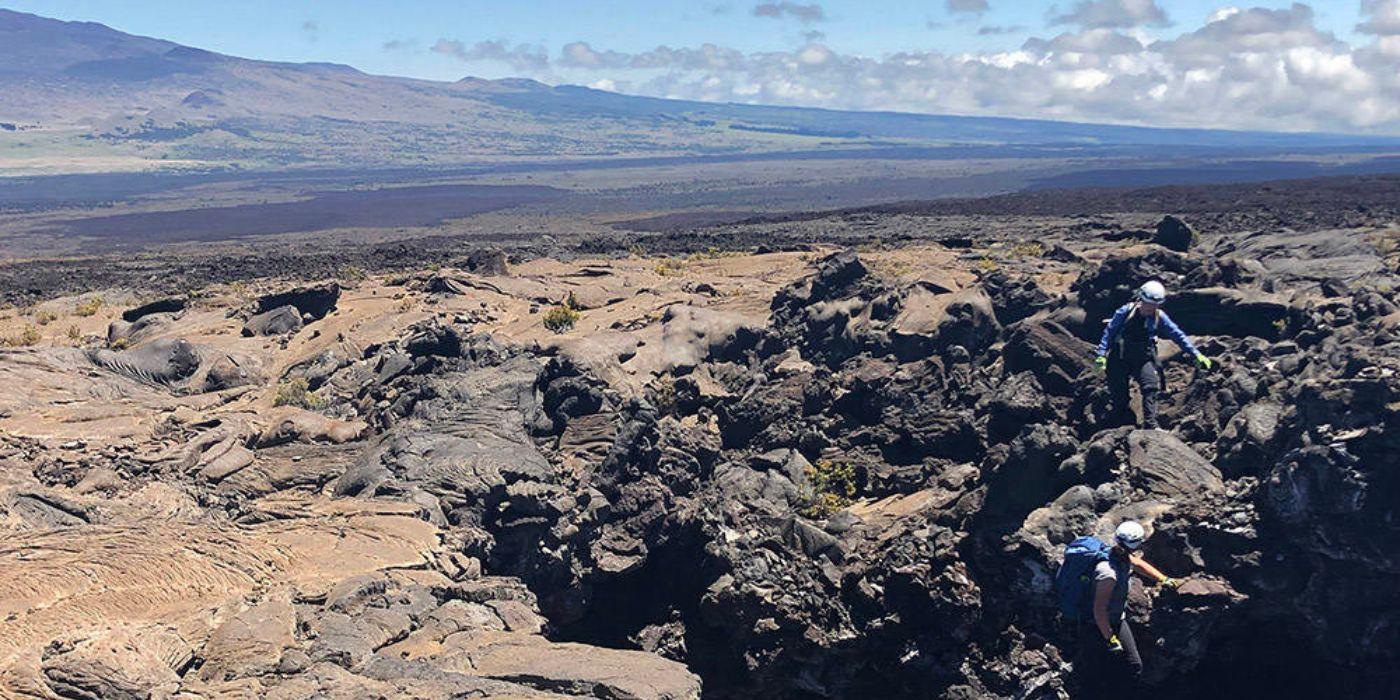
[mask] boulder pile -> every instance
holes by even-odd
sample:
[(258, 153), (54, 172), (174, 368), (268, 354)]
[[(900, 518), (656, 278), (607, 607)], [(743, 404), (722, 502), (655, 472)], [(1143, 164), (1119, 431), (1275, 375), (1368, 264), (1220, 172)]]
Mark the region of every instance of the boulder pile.
[[(1122, 250), (1085, 269), (1068, 294), (1049, 294), (1030, 276), (996, 270), (957, 290), (927, 281), (900, 283), (878, 277), (851, 251), (816, 261), (812, 274), (773, 297), (770, 321), (686, 350), (687, 361), (658, 370), (638, 393), (600, 374), (568, 352), (541, 356), (434, 322), (342, 369), (327, 381), (348, 391), (343, 408), (380, 429), (371, 449), (335, 484), (338, 495), (388, 494), (422, 505), (487, 573), (523, 580), (560, 638), (645, 649), (686, 663), (716, 697), (1053, 697), (1071, 694), (1073, 637), (1056, 617), (1050, 585), (1062, 546), (1078, 534), (1108, 534), (1121, 519), (1136, 518), (1151, 528), (1148, 557), (1188, 583), (1176, 594), (1134, 590), (1150, 682), (1169, 697), (1191, 695), (1206, 682), (1248, 693), (1264, 688), (1364, 693), (1397, 680), (1400, 616), (1393, 580), (1400, 571), (1400, 531), (1394, 524), (1400, 447), (1400, 340), (1393, 302), (1377, 290), (1394, 277), (1347, 280), (1348, 295), (1324, 296), (1309, 284), (1273, 284), (1256, 262), (1147, 245)], [(1101, 424), (1104, 390), (1086, 368), (1103, 318), (1144, 278), (1160, 278), (1181, 291), (1168, 305), (1219, 364), (1208, 374), (1167, 358), (1170, 391), (1164, 431)], [(671, 323), (704, 323), (696, 315), (670, 315)]]
[[(64, 406), (102, 395), (159, 407), (159, 425), (112, 410), (52, 414), (150, 436), (162, 449), (59, 445), (0, 435), (0, 526), (19, 543), (0, 552), (9, 622), (0, 622), (0, 686), (42, 697), (549, 697), (714, 698), (1080, 698), (1073, 629), (1058, 617), (1051, 585), (1064, 545), (1080, 534), (1107, 536), (1125, 518), (1147, 525), (1146, 557), (1183, 583), (1175, 593), (1134, 585), (1129, 602), (1153, 697), (1387, 697), (1400, 673), (1400, 310), (1392, 294), (1400, 278), (1377, 249), (1300, 237), (1308, 265), (1259, 235), (1207, 241), (1169, 217), (1152, 242), (1067, 251), (1008, 266), (952, 264), (899, 275), (852, 250), (823, 251), (752, 303), (725, 282), (646, 305), (666, 278), (596, 264), (566, 279), (583, 312), (574, 331), (524, 342), (547, 284), (484, 257), (479, 270), (408, 278), (387, 294), (322, 285), (264, 297), (252, 308), (216, 320), (245, 352), (301, 352), (276, 363), (256, 360), (168, 334), (123, 350), (4, 351), (0, 367), (10, 377), (78, 376)], [(1108, 422), (1107, 391), (1089, 364), (1104, 319), (1149, 277), (1173, 290), (1166, 307), (1216, 364), (1209, 372), (1166, 352), (1161, 431)], [(194, 311), (166, 302), (135, 313), (113, 332), (139, 341), (145, 319), (173, 324)], [(417, 302), (459, 310), (418, 314), (373, 343), (347, 339)], [(62, 636), (75, 621), (100, 610), (126, 621), (96, 633)], [(129, 567), (84, 558), (121, 550), (157, 552)]]

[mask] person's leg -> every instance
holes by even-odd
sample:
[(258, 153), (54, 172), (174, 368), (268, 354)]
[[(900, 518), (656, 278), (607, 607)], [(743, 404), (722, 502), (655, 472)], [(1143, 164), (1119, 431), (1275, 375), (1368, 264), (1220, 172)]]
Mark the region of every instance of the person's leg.
[(1104, 658), (1104, 645), (1102, 637), (1096, 626), (1092, 624), (1080, 624), (1077, 637), (1078, 648), (1073, 661), (1073, 676), (1071, 680), (1076, 697), (1094, 697), (1104, 686), (1103, 674), (1105, 669)]
[(1114, 353), (1109, 356), (1106, 370), (1110, 401), (1110, 421), (1114, 426), (1132, 423), (1131, 409), (1129, 401), (1129, 386), (1130, 370), (1125, 360), (1121, 355)]
[(1143, 663), (1131, 629), (1125, 618), (1120, 622), (1117, 635), (1123, 647), (1123, 659), (1126, 663), (1127, 671), (1132, 681), (1136, 682), (1143, 670)]
[(1142, 399), (1142, 424), (1144, 428), (1154, 429), (1159, 427), (1158, 418), (1158, 398), (1161, 386), (1161, 381), (1155, 363), (1150, 361), (1144, 361), (1136, 370), (1136, 379), (1138, 383)]

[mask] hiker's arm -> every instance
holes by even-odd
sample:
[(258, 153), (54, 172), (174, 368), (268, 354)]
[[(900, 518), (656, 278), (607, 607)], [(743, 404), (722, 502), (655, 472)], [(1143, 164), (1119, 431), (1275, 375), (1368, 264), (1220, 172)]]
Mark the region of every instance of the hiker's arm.
[(1112, 579), (1096, 580), (1093, 608), (1094, 621), (1104, 640), (1110, 640), (1114, 635), (1110, 625), (1108, 611), (1108, 603), (1115, 585)]
[(1170, 578), (1154, 566), (1146, 561), (1140, 554), (1135, 553), (1129, 557), (1134, 570), (1140, 575), (1158, 584), (1162, 583)]
[(1171, 318), (1163, 311), (1159, 311), (1158, 335), (1164, 335), (1172, 340), (1189, 356), (1193, 358), (1201, 354), (1189, 338)]
[(1107, 355), (1109, 347), (1120, 331), (1126, 319), (1128, 311), (1128, 307), (1124, 306), (1116, 311), (1103, 332), (1101, 339), (1097, 347), (1097, 356), (1102, 357)]

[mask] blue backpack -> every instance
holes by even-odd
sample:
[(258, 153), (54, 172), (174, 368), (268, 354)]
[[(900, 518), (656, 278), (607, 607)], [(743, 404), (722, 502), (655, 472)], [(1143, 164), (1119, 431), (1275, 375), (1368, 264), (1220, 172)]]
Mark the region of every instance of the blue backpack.
[(1084, 536), (1074, 540), (1065, 547), (1063, 562), (1055, 578), (1054, 587), (1061, 613), (1067, 619), (1077, 621), (1087, 618), (1091, 608), (1093, 572), (1097, 562), (1109, 560), (1111, 549), (1109, 545), (1092, 536)]

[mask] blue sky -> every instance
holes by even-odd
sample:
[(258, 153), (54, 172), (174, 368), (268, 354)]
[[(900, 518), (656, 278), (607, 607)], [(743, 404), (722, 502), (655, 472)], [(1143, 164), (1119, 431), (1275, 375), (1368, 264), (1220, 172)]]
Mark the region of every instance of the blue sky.
[[(500, 78), (517, 73), (508, 64), (486, 61), (470, 65), (427, 50), (439, 37), (471, 43), (485, 39), (544, 46), (552, 50), (575, 40), (630, 53), (662, 46), (693, 46), (709, 42), (749, 52), (789, 50), (807, 43), (806, 32), (822, 32), (821, 42), (838, 53), (877, 57), (899, 51), (936, 50), (947, 53), (1012, 49), (1031, 36), (1051, 36), (1065, 29), (1046, 22), (1054, 8), (1067, 9), (1074, 3), (1027, 0), (989, 0), (989, 9), (981, 14), (951, 12), (943, 1), (833, 0), (818, 2), (825, 19), (805, 22), (786, 14), (777, 19), (753, 15), (758, 2), (661, 0), (534, 0), (529, 2), (314, 0), (0, 0), (1, 7), (63, 19), (97, 21), (121, 30), (244, 57), (294, 61), (325, 61), (350, 64), (367, 72), (449, 80), (468, 74)], [(1201, 24), (1215, 9), (1232, 4), (1286, 9), (1291, 2), (1234, 3), (1200, 0), (1176, 0), (1162, 3), (1173, 25), (1146, 29), (1149, 35), (1170, 35)], [(1318, 26), (1348, 40), (1360, 18), (1358, 2), (1312, 2)], [(1021, 28), (1004, 34), (978, 35), (981, 27)], [(383, 49), (390, 41), (413, 42), (398, 50)]]
[(1203, 0), (931, 0), (920, 2), (833, 0), (627, 0), (500, 2), (421, 0), (394, 3), (363, 0), (240, 0), (0, 0), (0, 6), (62, 19), (98, 21), (124, 31), (249, 58), (346, 63), (367, 72), (441, 80), (518, 76), (658, 97), (867, 110), (1024, 117), (1164, 126), (1400, 134), (1400, 0), (1335, 0), (1303, 2)]

